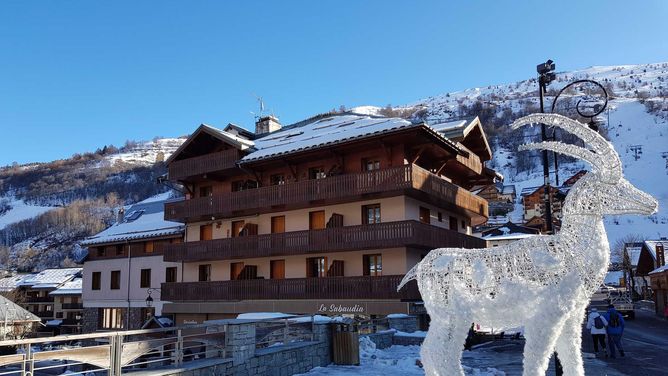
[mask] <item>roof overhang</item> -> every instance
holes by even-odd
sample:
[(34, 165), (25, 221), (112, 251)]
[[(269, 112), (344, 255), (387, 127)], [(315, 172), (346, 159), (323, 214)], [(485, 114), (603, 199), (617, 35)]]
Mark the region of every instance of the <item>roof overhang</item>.
[(202, 134), (206, 134), (232, 146), (241, 150), (246, 150), (252, 148), (254, 145), (253, 141), (244, 139), (228, 132), (213, 127), (206, 124), (201, 124), (186, 140), (165, 162), (167, 165), (173, 161), (197, 138)]

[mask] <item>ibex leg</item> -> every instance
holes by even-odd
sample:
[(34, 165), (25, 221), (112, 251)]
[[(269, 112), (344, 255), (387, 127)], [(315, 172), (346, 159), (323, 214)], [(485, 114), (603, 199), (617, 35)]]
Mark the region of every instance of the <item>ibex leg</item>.
[(534, 317), (532, 321), (525, 326), (525, 334), (526, 340), (524, 352), (523, 376), (532, 376), (545, 375), (551, 354), (556, 345), (557, 339), (567, 319), (566, 314), (558, 310), (548, 313), (542, 312)]
[(455, 321), (444, 323), (438, 322), (435, 320), (431, 322), (429, 331), (422, 346), (421, 353), (421, 357), (426, 376), (452, 376), (465, 375), (461, 363), (461, 356), (470, 323), (460, 319), (458, 320), (453, 317)]
[(561, 361), (564, 373), (564, 376), (585, 376), (581, 350), (582, 340), (582, 322), (584, 318), (584, 306), (577, 306), (567, 320), (556, 344), (556, 350)]

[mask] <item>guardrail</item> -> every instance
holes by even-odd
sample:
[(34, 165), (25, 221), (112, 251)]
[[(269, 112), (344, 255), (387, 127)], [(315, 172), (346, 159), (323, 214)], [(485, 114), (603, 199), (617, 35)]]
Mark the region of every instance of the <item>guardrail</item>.
[(177, 327), (69, 335), (44, 338), (29, 338), (0, 341), (0, 351), (5, 354), (13, 347), (16, 353), (0, 356), (0, 376), (9, 375), (31, 376), (37, 374), (97, 375), (101, 374), (114, 376), (157, 367), (178, 367), (188, 362), (206, 358), (227, 358), (234, 351), (232, 334), (228, 345), (227, 334), (233, 332), (231, 326), (253, 324), (256, 328), (256, 347), (264, 347), (299, 341), (313, 341), (313, 318), (292, 316), (279, 319), (251, 320), (219, 320), (215, 322)]

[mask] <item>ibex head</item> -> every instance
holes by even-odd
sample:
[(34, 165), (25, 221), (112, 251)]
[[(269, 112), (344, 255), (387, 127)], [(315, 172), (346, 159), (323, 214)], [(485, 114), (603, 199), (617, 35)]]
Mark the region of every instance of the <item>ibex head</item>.
[(585, 213), (614, 215), (621, 214), (638, 214), (649, 215), (655, 213), (658, 209), (658, 202), (651, 196), (635, 187), (623, 177), (621, 161), (613, 146), (601, 136), (584, 124), (564, 116), (556, 114), (532, 114), (519, 119), (511, 125), (511, 129), (517, 129), (521, 126), (540, 123), (560, 128), (580, 138), (591, 150), (575, 145), (552, 141), (522, 145), (518, 150), (548, 150), (571, 156), (588, 162), (593, 168), (592, 173), (588, 174), (577, 183), (577, 190), (582, 193), (575, 201), (567, 199), (563, 214)]

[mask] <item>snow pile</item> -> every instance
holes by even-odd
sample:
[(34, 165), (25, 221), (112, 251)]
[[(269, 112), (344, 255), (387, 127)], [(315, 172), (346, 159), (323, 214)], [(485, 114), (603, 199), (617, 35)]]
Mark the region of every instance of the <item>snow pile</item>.
[[(397, 375), (406, 376), (421, 376), (425, 375), (424, 370), (419, 366), (420, 352), (420, 346), (394, 346), (384, 349), (377, 349), (375, 344), (367, 337), (360, 337), (360, 366), (342, 366), (332, 365), (325, 367), (317, 367), (303, 375), (349, 376), (347, 375), (381, 376)], [(466, 376), (505, 376), (505, 373), (493, 368), (482, 369), (470, 367), (464, 367)]]

